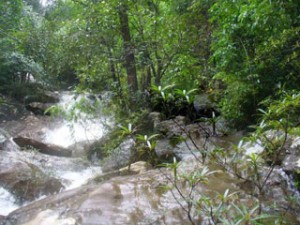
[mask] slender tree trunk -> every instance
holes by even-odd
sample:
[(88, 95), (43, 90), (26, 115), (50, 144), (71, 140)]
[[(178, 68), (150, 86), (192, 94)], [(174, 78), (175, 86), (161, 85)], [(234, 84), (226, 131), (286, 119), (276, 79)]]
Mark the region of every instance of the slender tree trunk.
[(152, 75), (151, 74), (151, 70), (150, 66), (146, 66), (145, 69), (145, 70), (142, 77), (141, 86), (141, 90), (144, 91), (149, 89), (151, 84), (151, 79)]
[(113, 57), (110, 47), (108, 47), (108, 52), (109, 60), (108, 58), (109, 62), (110, 70), (113, 81), (115, 82), (119, 81), (117, 79), (115, 65), (113, 59)]
[(21, 72), (20, 75), (20, 83), (23, 83), (21, 84), (26, 83), (26, 77), (27, 73), (25, 72)]
[(145, 48), (144, 55), (144, 64), (143, 62), (144, 72), (143, 76), (142, 89), (140, 90), (148, 90), (151, 85), (151, 81), (152, 77), (151, 68), (153, 64), (148, 50), (149, 49)]
[(152, 76), (151, 71), (151, 67), (149, 66), (147, 66), (147, 70), (146, 85), (146, 89), (148, 89), (151, 85), (151, 78)]
[(119, 8), (119, 15), (121, 31), (123, 39), (123, 44), (125, 56), (125, 65), (127, 73), (127, 79), (130, 93), (131, 92), (136, 92), (138, 89), (138, 85), (136, 68), (135, 63), (135, 58), (132, 47), (130, 31), (128, 17), (127, 11), (127, 7), (126, 3), (121, 3), (120, 7)]
[(156, 71), (155, 81), (155, 85), (157, 85), (157, 86), (161, 84), (162, 72), (162, 66), (160, 60), (158, 60), (157, 73)]

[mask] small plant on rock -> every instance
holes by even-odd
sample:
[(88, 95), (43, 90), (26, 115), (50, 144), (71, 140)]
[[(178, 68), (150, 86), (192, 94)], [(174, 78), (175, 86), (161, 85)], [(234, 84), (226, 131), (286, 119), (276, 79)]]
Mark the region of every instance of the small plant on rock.
[(139, 149), (140, 153), (140, 155), (144, 155), (145, 154), (147, 158), (153, 166), (155, 166), (157, 165), (159, 160), (156, 154), (155, 150), (156, 142), (157, 141), (153, 140), (159, 136), (159, 134), (154, 134), (148, 137), (147, 135), (137, 135), (136, 137), (137, 139), (140, 143), (141, 144)]

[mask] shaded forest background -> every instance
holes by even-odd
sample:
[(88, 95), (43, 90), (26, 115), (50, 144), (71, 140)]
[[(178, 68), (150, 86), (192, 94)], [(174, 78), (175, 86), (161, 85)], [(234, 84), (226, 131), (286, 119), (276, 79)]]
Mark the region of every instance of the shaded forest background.
[(222, 115), (235, 126), (240, 127), (256, 122), (258, 108), (264, 108), (273, 101), (281, 98), (283, 92), (296, 93), (300, 85), (300, 5), (298, 0), (252, 0), (175, 0), (136, 0), (132, 1), (122, 0), (57, 0), (46, 6), (41, 5), (38, 0), (2, 0), (0, 4), (0, 92), (17, 97), (24, 96), (24, 92), (34, 90), (29, 80), (34, 79), (41, 85), (52, 89), (72, 87), (78, 90), (89, 90), (95, 92), (107, 90), (113, 91), (121, 101), (130, 106), (130, 101), (139, 102), (152, 85), (160, 86), (173, 85), (182, 90), (196, 89), (200, 93), (206, 93), (217, 104)]

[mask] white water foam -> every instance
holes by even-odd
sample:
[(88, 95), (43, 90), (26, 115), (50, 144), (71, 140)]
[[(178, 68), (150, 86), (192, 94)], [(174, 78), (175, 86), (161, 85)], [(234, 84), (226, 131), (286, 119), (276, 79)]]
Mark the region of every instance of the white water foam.
[(245, 154), (248, 155), (255, 154), (259, 154), (263, 152), (264, 150), (264, 146), (263, 148), (262, 144), (260, 140), (257, 140), (257, 141), (253, 143), (251, 142), (246, 142), (244, 145), (243, 143), (241, 144), (243, 149), (245, 149)]
[(97, 175), (101, 175), (102, 173), (101, 167), (99, 167), (93, 166), (95, 167), (90, 167), (84, 170), (79, 172), (75, 171), (62, 171), (57, 173), (57, 176), (66, 181), (65, 183), (66, 189), (67, 190), (73, 189), (81, 186), (85, 184), (91, 179), (95, 177)]
[(68, 147), (73, 144), (77, 142), (81, 142), (85, 141), (92, 142), (102, 137), (106, 131), (105, 126), (106, 125), (110, 124), (110, 120), (103, 116), (93, 117), (77, 109), (76, 110), (76, 105), (81, 104), (80, 108), (83, 108), (85, 104), (95, 107), (98, 114), (101, 114), (101, 110), (99, 107), (97, 108), (98, 101), (96, 98), (92, 100), (88, 99), (87, 95), (82, 94), (77, 96), (69, 92), (62, 92), (61, 95), (61, 99), (59, 105), (67, 114), (71, 112), (78, 119), (71, 121), (66, 119), (62, 121), (61, 125), (51, 130), (47, 130), (45, 140), (46, 142), (64, 147)]
[[(97, 105), (97, 99), (89, 99), (87, 95), (80, 95), (76, 97), (73, 93), (63, 92), (59, 105), (68, 112), (69, 111), (74, 110), (79, 119), (75, 121), (70, 121), (61, 119), (61, 122), (52, 129), (48, 128), (42, 128), (45, 135), (44, 141), (48, 143), (59, 145), (63, 147), (68, 147), (77, 142), (86, 141), (90, 141), (92, 142), (102, 137), (106, 133), (105, 124), (111, 124), (110, 120), (101, 115), (101, 109), (96, 108), (99, 112), (97, 118), (93, 118), (86, 114), (74, 108), (75, 104), (81, 103), (81, 98), (86, 98), (88, 104), (95, 104), (95, 108)], [(25, 161), (38, 167), (46, 174), (56, 178), (60, 180), (67, 190), (82, 186), (95, 176), (102, 174), (101, 166), (95, 165), (91, 165), (90, 163), (79, 158), (68, 158), (45, 155), (35, 151), (23, 151), (21, 152), (11, 152), (11, 154), (16, 154), (14, 157), (20, 158)], [(11, 212), (19, 208), (21, 206), (16, 204), (16, 200), (13, 195), (0, 186), (0, 215), (6, 216)], [(41, 196), (37, 200), (47, 196)]]
[(45, 140), (48, 143), (52, 143), (66, 148), (73, 144), (77, 142), (85, 141), (89, 141), (91, 142), (98, 139), (102, 137), (104, 133), (104, 129), (102, 124), (100, 123), (104, 122), (100, 120), (97, 120), (93, 121), (80, 121), (73, 123), (65, 120), (61, 126), (47, 132), (47, 134)]
[(279, 169), (278, 170), (279, 174), (281, 175), (283, 179), (287, 182), (288, 188), (294, 195), (298, 200), (299, 202), (300, 200), (300, 193), (296, 187), (294, 183), (292, 178), (281, 168)]
[(15, 210), (20, 207), (19, 205), (15, 204), (15, 199), (13, 195), (8, 192), (8, 191), (1, 187), (0, 188), (0, 215), (6, 216), (11, 212)]
[(35, 165), (39, 168), (46, 174), (52, 177), (54, 177), (61, 181), (65, 188), (67, 190), (79, 187), (87, 183), (91, 179), (97, 176), (102, 174), (102, 168), (98, 165), (93, 165), (89, 162), (80, 158), (70, 158), (46, 155), (39, 152), (33, 151), (18, 152), (18, 157), (20, 157), (25, 161), (31, 164)]

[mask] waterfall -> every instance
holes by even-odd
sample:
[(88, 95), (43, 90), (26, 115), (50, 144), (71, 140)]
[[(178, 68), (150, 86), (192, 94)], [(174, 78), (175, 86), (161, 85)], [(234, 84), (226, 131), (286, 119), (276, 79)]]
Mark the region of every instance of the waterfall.
[[(72, 120), (64, 118), (62, 122), (59, 125), (52, 129), (47, 129), (45, 137), (45, 142), (57, 145), (64, 147), (68, 147), (76, 143), (81, 142), (92, 142), (100, 139), (104, 135), (106, 131), (105, 126), (107, 126), (111, 123), (110, 119), (105, 117), (106, 116), (101, 115), (101, 107), (99, 104), (100, 99), (89, 99), (89, 96), (86, 94), (77, 95), (73, 93), (67, 92), (62, 92), (60, 100), (59, 105), (66, 114), (71, 114), (71, 116), (76, 118)], [(81, 105), (85, 105), (88, 107), (93, 107), (97, 115), (90, 115), (77, 109), (76, 107), (85, 108)]]
[(15, 202), (15, 199), (13, 195), (6, 190), (4, 188), (0, 187), (0, 205), (1, 215), (7, 216), (11, 211), (13, 211), (20, 207), (19, 206), (13, 202)]

